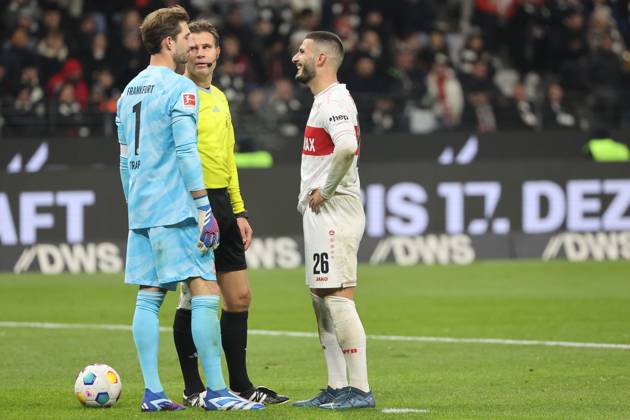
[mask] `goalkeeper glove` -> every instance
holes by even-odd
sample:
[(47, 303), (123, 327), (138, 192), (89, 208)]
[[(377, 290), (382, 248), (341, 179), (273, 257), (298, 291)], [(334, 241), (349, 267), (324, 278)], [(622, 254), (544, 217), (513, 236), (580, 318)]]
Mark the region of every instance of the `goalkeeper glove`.
[(203, 196), (194, 199), (197, 206), (198, 214), (198, 223), (200, 230), (200, 238), (196, 245), (202, 253), (207, 253), (210, 248), (215, 249), (219, 246), (219, 226), (212, 212), (207, 196)]

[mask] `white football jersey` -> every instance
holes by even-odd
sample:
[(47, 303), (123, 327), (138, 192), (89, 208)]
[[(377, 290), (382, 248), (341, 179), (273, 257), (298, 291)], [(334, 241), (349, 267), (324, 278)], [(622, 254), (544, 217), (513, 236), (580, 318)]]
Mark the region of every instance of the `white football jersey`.
[(302, 214), (308, 206), (308, 199), (310, 192), (325, 185), (329, 172), (336, 140), (342, 135), (350, 133), (357, 139), (357, 150), (352, 164), (336, 189), (337, 194), (351, 195), (360, 199), (360, 185), (357, 164), (360, 148), (360, 133), (356, 106), (345, 84), (334, 83), (315, 96), (304, 134), (301, 168), (301, 186), (298, 201), (298, 209)]

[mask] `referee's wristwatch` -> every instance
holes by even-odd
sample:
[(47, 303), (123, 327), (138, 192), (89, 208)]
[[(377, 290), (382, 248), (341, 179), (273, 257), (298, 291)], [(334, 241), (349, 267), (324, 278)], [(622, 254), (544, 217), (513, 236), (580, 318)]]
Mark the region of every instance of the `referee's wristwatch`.
[(249, 215), (247, 211), (245, 211), (235, 214), (235, 217), (238, 218), (242, 218), (249, 219)]

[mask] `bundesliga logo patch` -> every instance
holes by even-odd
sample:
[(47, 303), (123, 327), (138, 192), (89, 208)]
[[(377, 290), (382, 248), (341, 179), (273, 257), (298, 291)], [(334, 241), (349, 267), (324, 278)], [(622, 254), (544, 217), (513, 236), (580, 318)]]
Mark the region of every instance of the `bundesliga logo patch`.
[(189, 108), (194, 109), (196, 106), (196, 98), (194, 94), (183, 93), (182, 96), (183, 107), (185, 108)]

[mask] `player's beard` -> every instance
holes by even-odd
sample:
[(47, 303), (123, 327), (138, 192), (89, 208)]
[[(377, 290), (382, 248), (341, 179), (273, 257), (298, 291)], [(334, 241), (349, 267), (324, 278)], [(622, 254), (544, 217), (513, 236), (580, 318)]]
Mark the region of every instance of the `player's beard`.
[(184, 51), (177, 51), (177, 49), (173, 55), (173, 59), (176, 65), (181, 64), (186, 64), (188, 61), (189, 56), (189, 52), (188, 50)]
[(315, 69), (314, 60), (312, 61), (305, 61), (302, 66), (301, 71), (299, 68), (297, 74), (296, 72), (295, 78), (299, 83), (308, 84), (315, 76)]

